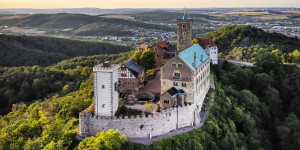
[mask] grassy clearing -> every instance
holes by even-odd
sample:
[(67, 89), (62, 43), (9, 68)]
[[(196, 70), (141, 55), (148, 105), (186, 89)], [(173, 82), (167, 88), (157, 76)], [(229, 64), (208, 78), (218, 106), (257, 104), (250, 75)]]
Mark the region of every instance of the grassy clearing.
[(286, 15), (263, 15), (265, 16), (260, 16), (261, 19), (268, 20), (277, 19), (275, 20), (282, 19), (288, 19), (290, 18)]

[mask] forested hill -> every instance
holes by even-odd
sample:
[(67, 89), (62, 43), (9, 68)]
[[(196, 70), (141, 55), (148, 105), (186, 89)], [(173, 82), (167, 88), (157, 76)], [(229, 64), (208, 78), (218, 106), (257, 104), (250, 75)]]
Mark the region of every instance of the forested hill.
[(71, 58), (79, 56), (88, 56), (102, 54), (115, 54), (128, 51), (131, 49), (130, 47), (114, 45), (106, 43), (81, 41), (65, 39), (48, 37), (19, 36), (5, 35), (0, 35), (0, 66), (31, 66), (36, 65), (45, 66), (55, 64), (62, 60)]
[(250, 46), (259, 44), (262, 45), (273, 45), (271, 46), (285, 53), (288, 53), (293, 51), (296, 49), (300, 49), (300, 40), (296, 38), (291, 38), (281, 34), (277, 33), (272, 33), (266, 32), (261, 29), (247, 25), (243, 25), (239, 26), (238, 25), (234, 25), (232, 26), (224, 27), (214, 32), (208, 33), (203, 36), (208, 37), (209, 37), (213, 39), (213, 40), (218, 46), (219, 51), (225, 53), (227, 53), (236, 47), (250, 47)]

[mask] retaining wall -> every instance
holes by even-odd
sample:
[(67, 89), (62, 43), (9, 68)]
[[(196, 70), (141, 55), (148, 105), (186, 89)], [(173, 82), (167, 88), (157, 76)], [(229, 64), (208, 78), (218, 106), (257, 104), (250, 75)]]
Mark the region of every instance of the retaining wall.
[(79, 118), (80, 119), (79, 126), (80, 132), (80, 136), (84, 138), (90, 136), (94, 136), (98, 133), (102, 131), (106, 131), (110, 129), (119, 129), (120, 134), (124, 134), (128, 138), (149, 138), (151, 133), (151, 136), (157, 136), (183, 127), (195, 125), (200, 123), (200, 119), (199, 110), (193, 105), (189, 105), (183, 107), (173, 108), (163, 111), (157, 115), (141, 116), (136, 117), (132, 116), (128, 117), (128, 116), (118, 118), (116, 117), (102, 117), (94, 116), (91, 114), (84, 111), (80, 113)]

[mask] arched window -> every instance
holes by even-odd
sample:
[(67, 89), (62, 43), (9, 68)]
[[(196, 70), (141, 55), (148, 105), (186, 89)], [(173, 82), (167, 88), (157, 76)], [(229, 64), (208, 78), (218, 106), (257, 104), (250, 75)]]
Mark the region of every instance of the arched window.
[(185, 36), (186, 34), (186, 32), (183, 32), (182, 35)]

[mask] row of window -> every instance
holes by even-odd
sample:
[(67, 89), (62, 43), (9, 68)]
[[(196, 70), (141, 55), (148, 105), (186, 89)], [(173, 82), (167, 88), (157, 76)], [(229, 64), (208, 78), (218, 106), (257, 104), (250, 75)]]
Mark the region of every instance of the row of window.
[(199, 86), (198, 87), (197, 94), (201, 93), (200, 92), (200, 91), (205, 90), (205, 86), (207, 88), (209, 87), (206, 86), (208, 82), (208, 78), (207, 78), (204, 83)]
[[(178, 82), (173, 82), (173, 86), (178, 86)], [(183, 87), (186, 87), (186, 83), (181, 83), (182, 88)]]
[[(128, 81), (124, 81), (124, 84), (130, 84), (130, 82)], [(132, 84), (135, 84), (135, 81), (132, 81)]]
[(169, 100), (165, 100), (163, 101), (165, 104), (169, 104)]
[(181, 63), (172, 63), (172, 67), (176, 67), (181, 68), (183, 67), (183, 64)]
[[(121, 77), (127, 77), (127, 74), (125, 73), (121, 73)], [(130, 77), (133, 77), (132, 73), (131, 75), (130, 73)]]

